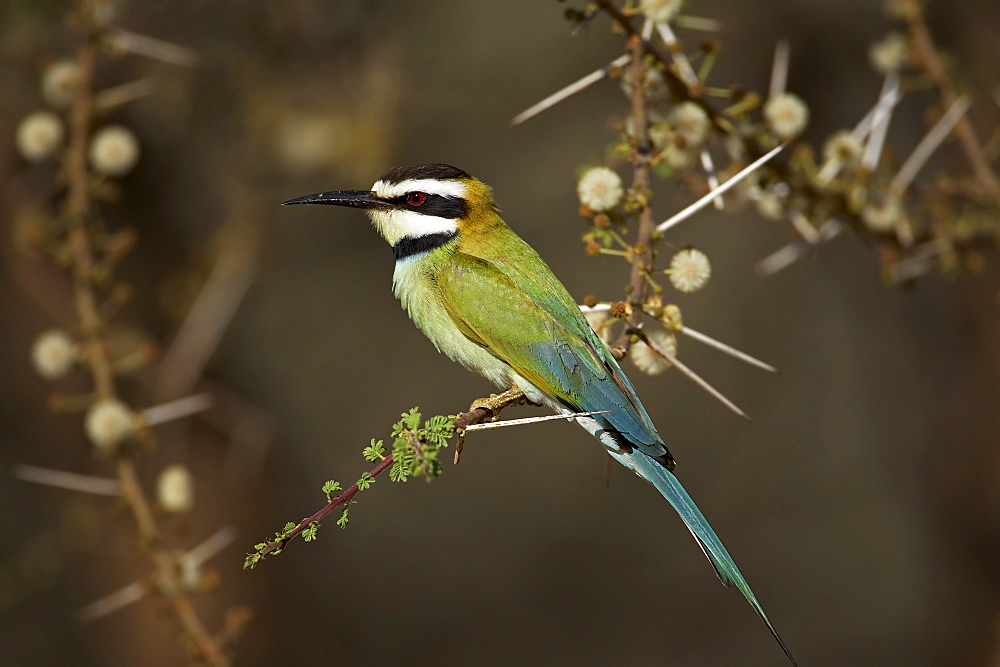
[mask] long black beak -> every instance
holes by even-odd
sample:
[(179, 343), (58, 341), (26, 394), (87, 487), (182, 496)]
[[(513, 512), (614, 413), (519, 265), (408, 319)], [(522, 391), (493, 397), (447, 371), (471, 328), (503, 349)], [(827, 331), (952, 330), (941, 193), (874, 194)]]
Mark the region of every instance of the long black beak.
[(368, 209), (391, 208), (391, 204), (378, 198), (374, 192), (368, 191), (334, 191), (304, 196), (283, 202), (282, 205), (315, 204), (335, 205)]

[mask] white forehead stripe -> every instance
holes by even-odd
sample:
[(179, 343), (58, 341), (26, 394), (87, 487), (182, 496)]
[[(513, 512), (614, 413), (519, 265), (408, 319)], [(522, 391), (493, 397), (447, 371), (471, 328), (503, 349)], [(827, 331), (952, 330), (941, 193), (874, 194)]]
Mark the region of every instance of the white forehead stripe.
[(380, 180), (375, 182), (372, 189), (379, 198), (390, 199), (402, 196), (409, 192), (418, 191), (447, 197), (458, 198), (464, 197), (467, 191), (466, 185), (456, 180), (410, 179), (395, 183), (387, 183)]

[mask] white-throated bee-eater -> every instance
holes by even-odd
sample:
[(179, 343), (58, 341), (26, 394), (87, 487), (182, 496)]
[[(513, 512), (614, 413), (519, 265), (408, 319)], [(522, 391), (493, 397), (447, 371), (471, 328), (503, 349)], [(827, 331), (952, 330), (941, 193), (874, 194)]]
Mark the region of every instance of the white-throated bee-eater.
[(283, 204), (326, 204), (364, 209), (395, 254), (393, 290), (416, 325), (444, 354), (502, 388), (519, 388), (528, 399), (562, 414), (608, 411), (598, 415), (574, 418), (619, 462), (653, 485), (676, 510), (726, 585), (738, 587), (794, 664), (794, 660), (719, 538), (673, 473), (674, 460), (616, 359), (590, 326), (572, 297), (535, 251), (506, 225), (487, 185), (459, 169), (442, 163), (394, 168), (377, 180), (370, 191), (333, 191), (288, 200)]

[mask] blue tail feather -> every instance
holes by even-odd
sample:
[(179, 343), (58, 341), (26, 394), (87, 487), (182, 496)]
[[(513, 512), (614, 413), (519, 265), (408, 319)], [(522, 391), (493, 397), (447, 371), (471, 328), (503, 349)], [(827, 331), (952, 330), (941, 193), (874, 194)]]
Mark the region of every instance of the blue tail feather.
[(658, 462), (638, 451), (627, 453), (611, 453), (615, 458), (654, 485), (673, 507), (693, 535), (725, 585), (739, 589), (758, 615), (763, 621), (792, 664), (797, 664), (784, 642), (771, 623), (753, 592), (719, 538), (694, 502), (676, 477)]

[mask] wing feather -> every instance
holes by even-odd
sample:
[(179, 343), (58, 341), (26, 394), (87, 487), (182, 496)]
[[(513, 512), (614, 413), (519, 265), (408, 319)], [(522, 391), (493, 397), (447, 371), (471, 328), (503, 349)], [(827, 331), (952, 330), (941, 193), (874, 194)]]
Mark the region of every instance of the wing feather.
[(503, 259), (473, 255), (463, 249), (456, 251), (437, 276), (447, 312), (461, 331), (472, 340), (486, 347), (549, 396), (575, 411), (611, 410), (609, 414), (597, 416), (602, 426), (620, 433), (627, 443), (649, 455), (672, 463), (669, 453), (628, 380), (602, 341), (593, 331), (569, 294), (534, 251), (511, 232), (514, 241), (506, 243)]

